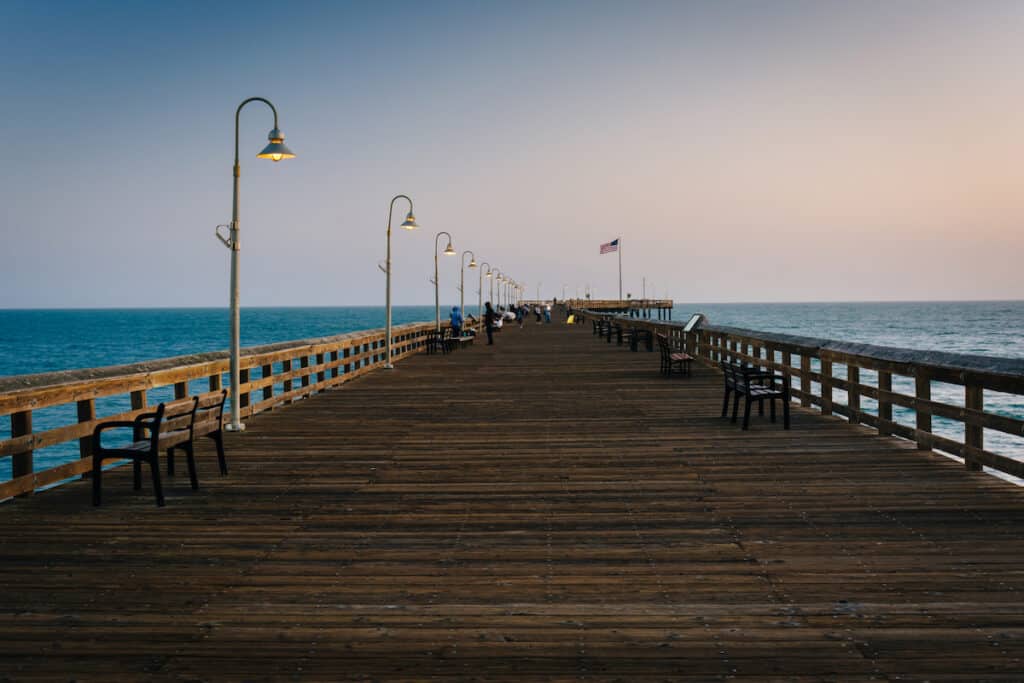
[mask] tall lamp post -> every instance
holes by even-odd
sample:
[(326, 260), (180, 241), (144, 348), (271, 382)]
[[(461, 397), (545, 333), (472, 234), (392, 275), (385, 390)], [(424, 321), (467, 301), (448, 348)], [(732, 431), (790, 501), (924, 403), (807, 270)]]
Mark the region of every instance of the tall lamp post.
[(490, 268), (490, 264), (486, 262), (481, 262), (479, 266), (478, 301), (478, 320), (482, 320), (483, 314), (482, 279), (483, 281), (484, 273), (483, 266), (488, 266), (488, 271), (486, 275), (489, 280), (491, 277)]
[(239, 148), (239, 125), (241, 109), (251, 102), (257, 101), (265, 103), (273, 112), (274, 122), (273, 128), (268, 135), (269, 143), (256, 157), (269, 159), (275, 162), (297, 156), (284, 144), (284, 137), (278, 126), (278, 115), (275, 107), (269, 100), (259, 97), (252, 97), (243, 101), (236, 110), (235, 123), (235, 153), (233, 171), (233, 195), (232, 218), (227, 236), (221, 234), (219, 225), (215, 231), (217, 237), (231, 252), (230, 297), (230, 387), (231, 401), (230, 420), (226, 428), (230, 431), (244, 431), (244, 425), (240, 420), (240, 340), (239, 265), (240, 244), (239, 235), (239, 185), (240, 171)]
[(440, 331), (439, 290), (438, 259), (438, 241), (441, 235), (446, 235), (448, 238), (448, 243), (443, 253), (448, 256), (457, 254), (451, 243), (452, 237), (447, 231), (440, 231), (435, 237), (434, 265), (435, 303), (435, 331)]
[(490, 296), (489, 298), (492, 303), (492, 306), (497, 307), (497, 303), (494, 297), (494, 287), (495, 281), (500, 279), (501, 275), (501, 271), (493, 268), (491, 272), (490, 270), (487, 277), (491, 279), (490, 288)]
[(470, 268), (477, 268), (477, 264), (475, 260), (475, 255), (470, 249), (462, 252), (460, 259), (460, 313), (465, 317), (464, 290), (464, 271), (466, 266), (464, 258), (466, 254), (471, 254), (471, 260), (468, 266)]
[(412, 199), (403, 194), (398, 194), (390, 202), (386, 233), (387, 237), (386, 260), (386, 320), (385, 333), (386, 359), (384, 367), (388, 369), (393, 369), (392, 356), (392, 332), (391, 277), (391, 231), (392, 215), (395, 202), (401, 198), (406, 200), (409, 204), (409, 211), (401, 227), (408, 230), (413, 230), (419, 227), (414, 216)]

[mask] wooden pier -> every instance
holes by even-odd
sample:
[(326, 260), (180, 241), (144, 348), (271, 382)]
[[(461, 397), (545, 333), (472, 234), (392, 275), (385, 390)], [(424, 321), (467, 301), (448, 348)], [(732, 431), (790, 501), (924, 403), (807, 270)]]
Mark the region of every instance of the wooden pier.
[(184, 475), (165, 481), (167, 508), (156, 508), (147, 487), (135, 493), (125, 467), (104, 478), (104, 507), (92, 509), (84, 480), (0, 506), (0, 681), (232, 680), (423, 680), (430, 677), (487, 680), (961, 680), (1020, 681), (1024, 674), (1024, 493), (1016, 486), (863, 426), (795, 405), (792, 431), (756, 418), (749, 433), (720, 418), (721, 375), (701, 365), (690, 378), (661, 378), (656, 355), (599, 341), (588, 328), (528, 323), (522, 331), (509, 324), (492, 347), (480, 345), (445, 356), (413, 354), (393, 372), (376, 371), (285, 407), (251, 416), (245, 433), (229, 435), (229, 477), (219, 477), (210, 451), (199, 457), (201, 490), (192, 492)]

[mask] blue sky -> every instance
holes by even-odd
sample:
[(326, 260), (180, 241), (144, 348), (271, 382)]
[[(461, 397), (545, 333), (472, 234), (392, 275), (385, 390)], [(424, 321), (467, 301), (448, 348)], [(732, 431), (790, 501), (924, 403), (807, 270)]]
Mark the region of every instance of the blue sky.
[[(212, 236), (213, 227), (230, 219), (234, 109), (254, 94), (272, 99), (297, 159), (275, 165), (255, 158), (272, 123), (269, 111), (251, 104), (242, 114), (242, 305), (380, 304), (383, 300), (384, 225), (388, 200), (399, 191), (413, 196), (422, 231), (394, 234), (396, 303), (431, 303), (433, 233), (447, 229), (456, 243), (549, 297), (587, 285), (607, 297), (617, 289), (616, 258), (598, 255), (598, 244), (622, 234), (625, 289), (638, 294), (642, 276), (661, 293), (683, 301), (1019, 298), (1024, 147), (1023, 4), (1012, 2), (747, 2), (283, 3), (9, 2), (0, 5), (0, 19), (8, 29), (1, 50), (6, 136), (0, 179), (3, 194), (1, 306), (226, 306), (228, 253)], [(442, 298), (456, 300), (457, 262), (442, 260)]]

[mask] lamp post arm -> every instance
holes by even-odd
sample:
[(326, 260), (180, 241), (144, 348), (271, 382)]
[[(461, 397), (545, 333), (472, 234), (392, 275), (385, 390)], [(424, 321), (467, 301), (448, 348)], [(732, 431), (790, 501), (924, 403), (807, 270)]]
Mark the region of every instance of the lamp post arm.
[(439, 231), (435, 237), (435, 255), (438, 247), (438, 241), (441, 235), (447, 235), (450, 243), (452, 240), (451, 234), (445, 231)]
[(252, 97), (245, 100), (241, 103), (236, 111), (235, 140), (235, 162), (236, 174), (239, 164), (239, 125), (241, 112), (244, 106), (253, 101), (259, 101), (264, 103), (269, 106), (273, 113), (274, 119), (274, 129), (279, 128), (278, 123), (278, 114), (276, 109), (270, 101), (261, 97)]
[(411, 213), (414, 209), (411, 198), (403, 194), (399, 194), (392, 199), (389, 206), (389, 212), (387, 226), (387, 234), (390, 238), (393, 210), (394, 204), (398, 199), (403, 198), (409, 203)]

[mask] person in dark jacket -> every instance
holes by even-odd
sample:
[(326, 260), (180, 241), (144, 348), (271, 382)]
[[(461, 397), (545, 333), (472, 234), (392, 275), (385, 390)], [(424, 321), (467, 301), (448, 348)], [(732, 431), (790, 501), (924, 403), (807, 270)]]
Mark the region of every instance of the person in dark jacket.
[(492, 307), (491, 302), (487, 301), (485, 305), (484, 319), (486, 332), (488, 339), (488, 345), (493, 345), (493, 332), (495, 324), (495, 320), (497, 315)]

